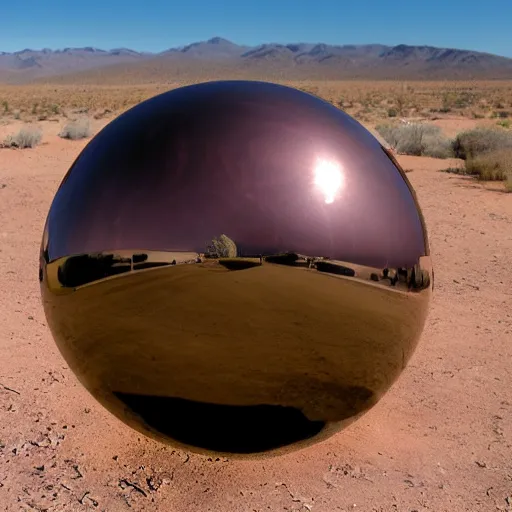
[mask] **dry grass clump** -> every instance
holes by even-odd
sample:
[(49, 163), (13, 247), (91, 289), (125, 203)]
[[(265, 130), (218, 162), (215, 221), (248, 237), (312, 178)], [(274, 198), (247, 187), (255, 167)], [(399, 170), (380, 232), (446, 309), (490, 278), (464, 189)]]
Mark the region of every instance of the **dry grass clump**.
[(455, 155), (465, 160), (463, 169), (451, 169), (451, 172), (461, 173), (473, 176), (482, 181), (504, 181), (505, 188), (508, 192), (512, 192), (512, 134), (502, 129), (488, 128), (478, 128), (459, 134), (454, 141), (453, 146)]
[(396, 124), (389, 124), (379, 125), (375, 128), (379, 133), (390, 145), (396, 151), (401, 154), (420, 156), (428, 156), (436, 158), (447, 158), (453, 156), (450, 139), (443, 135), (442, 130), (437, 126), (420, 123), (411, 123), (402, 125)]
[(472, 175), (483, 181), (504, 181), (507, 192), (512, 192), (512, 147), (482, 154), (470, 159), (466, 160), (465, 167), (466, 174)]
[(17, 134), (13, 135), (7, 137), (2, 144), (3, 147), (14, 147), (22, 149), (29, 148), (33, 148), (41, 143), (42, 137), (42, 131), (40, 128), (32, 126), (23, 126)]
[(83, 117), (78, 119), (70, 121), (65, 125), (59, 135), (62, 138), (73, 140), (78, 140), (90, 137), (91, 133), (90, 123), (89, 118)]
[(512, 125), (512, 123), (510, 119), (501, 119), (503, 120), (499, 120), (496, 124), (501, 127), (507, 129), (509, 129)]

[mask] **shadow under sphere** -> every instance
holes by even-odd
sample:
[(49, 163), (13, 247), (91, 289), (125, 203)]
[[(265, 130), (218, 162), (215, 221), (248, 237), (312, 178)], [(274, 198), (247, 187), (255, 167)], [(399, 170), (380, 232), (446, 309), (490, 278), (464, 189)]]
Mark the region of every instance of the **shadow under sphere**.
[(396, 161), (361, 124), (325, 101), (295, 89), (265, 82), (221, 81), (183, 87), (146, 100), (111, 122), (86, 146), (63, 179), (49, 211), (41, 248), (40, 281), (45, 312), (58, 348), (80, 381), (101, 404), (130, 426), (161, 441), (205, 453), (215, 452), (241, 456), (277, 454), (324, 439), (371, 408), (397, 379), (415, 349), (427, 315), (433, 279), (425, 225), (412, 188)]

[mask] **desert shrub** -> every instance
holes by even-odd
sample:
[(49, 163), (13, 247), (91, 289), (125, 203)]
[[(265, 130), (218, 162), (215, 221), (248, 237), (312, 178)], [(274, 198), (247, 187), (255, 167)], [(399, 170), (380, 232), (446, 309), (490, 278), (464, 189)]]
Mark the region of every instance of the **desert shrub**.
[(501, 129), (480, 127), (470, 130), (458, 134), (453, 143), (453, 148), (454, 154), (457, 158), (466, 159), (474, 158), (476, 156), (501, 149), (512, 148), (512, 134)]
[(388, 109), (387, 113), (388, 117), (397, 117), (398, 113), (398, 110), (396, 108), (392, 107)]
[(90, 137), (91, 132), (90, 127), (90, 123), (88, 118), (79, 118), (81, 119), (74, 120), (67, 123), (59, 134), (60, 137), (65, 139), (76, 140)]
[(447, 113), (451, 112), (453, 99), (451, 94), (447, 93), (445, 93), (443, 97), (442, 105), (439, 109), (440, 114), (441, 113)]
[(455, 98), (454, 105), (457, 108), (462, 109), (472, 105), (474, 101), (473, 97), (470, 93), (466, 92), (462, 92)]
[(398, 153), (419, 156), (429, 156), (437, 158), (447, 158), (452, 156), (451, 141), (443, 135), (441, 129), (437, 126), (420, 123), (412, 123), (404, 125), (396, 125), (390, 124), (377, 126), (376, 129), (379, 133)]
[(465, 167), (467, 174), (475, 176), (480, 180), (489, 181), (502, 180), (504, 181), (512, 179), (512, 147), (508, 149), (502, 149), (486, 153), (467, 159)]
[(381, 125), (377, 125), (375, 128), (376, 130), (384, 139), (391, 147), (396, 148), (398, 141), (397, 137), (398, 133), (398, 126), (390, 124), (385, 124)]
[(28, 148), (32, 148), (36, 146), (41, 142), (42, 136), (42, 132), (40, 128), (29, 126), (25, 127), (22, 127), (18, 133), (10, 136), (6, 138), (3, 144), (4, 147), (16, 147), (21, 149)]

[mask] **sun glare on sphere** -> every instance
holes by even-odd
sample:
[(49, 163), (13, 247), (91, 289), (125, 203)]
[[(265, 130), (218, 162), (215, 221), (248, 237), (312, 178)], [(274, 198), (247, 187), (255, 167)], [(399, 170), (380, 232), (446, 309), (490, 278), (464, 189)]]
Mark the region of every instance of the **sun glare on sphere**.
[(318, 161), (314, 169), (314, 183), (324, 195), (326, 205), (334, 202), (337, 194), (344, 185), (344, 178), (341, 166), (336, 162), (322, 159)]

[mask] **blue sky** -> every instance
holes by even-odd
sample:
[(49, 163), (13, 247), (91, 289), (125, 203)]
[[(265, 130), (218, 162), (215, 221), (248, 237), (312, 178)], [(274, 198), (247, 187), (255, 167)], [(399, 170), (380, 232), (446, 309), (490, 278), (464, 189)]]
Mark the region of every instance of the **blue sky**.
[(20, 3), (7, 0), (0, 0), (0, 51), (13, 51), (25, 48), (58, 48), (82, 46), (93, 46), (105, 49), (124, 47), (145, 51), (157, 51), (219, 36), (241, 44), (254, 45), (269, 42), (324, 42), (330, 44), (359, 44), (364, 43), (403, 44), (426, 44), (436, 46), (477, 50), (512, 57), (512, 0), (302, 0), (170, 0), (166, 1), (104, 0), (69, 1), (41, 0), (24, 0)]

